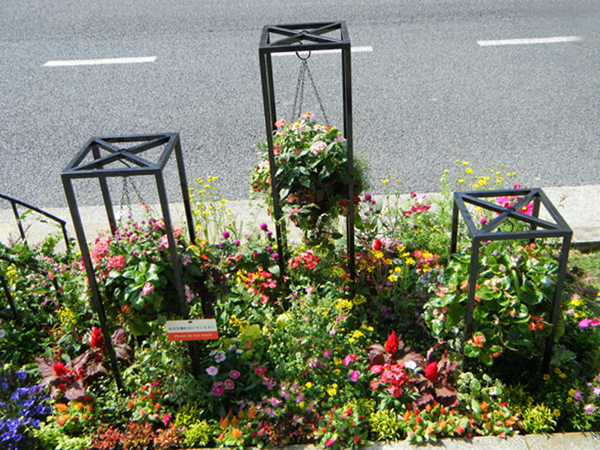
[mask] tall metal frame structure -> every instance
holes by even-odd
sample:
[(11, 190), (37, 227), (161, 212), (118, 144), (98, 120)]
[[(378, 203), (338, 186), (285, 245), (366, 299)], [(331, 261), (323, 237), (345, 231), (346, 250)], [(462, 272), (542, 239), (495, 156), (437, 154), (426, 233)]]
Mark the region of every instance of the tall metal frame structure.
[[(305, 52), (327, 50), (341, 50), (344, 137), (347, 141), (348, 174), (352, 176), (354, 164), (353, 153), (351, 67), (351, 46), (346, 23), (340, 20), (336, 22), (265, 26), (262, 32), (259, 49), (265, 120), (274, 208), (273, 213), (276, 222), (277, 242), (280, 249), (279, 267), (282, 275), (285, 271), (287, 245), (284, 235), (284, 230), (281, 224), (281, 213), (279, 191), (277, 186), (275, 161), (273, 147), (273, 134), (276, 129), (274, 124), (277, 120), (276, 113), (274, 81), (272, 63), (272, 53)], [(355, 279), (354, 185), (348, 185), (348, 213), (346, 218), (347, 230), (347, 243), (349, 255), (349, 270), (351, 277)], [(336, 33), (337, 37), (330, 37), (328, 33)]]
[[(559, 262), (558, 274), (555, 290), (551, 319), (553, 325), (551, 333), (547, 340), (542, 365), (543, 372), (548, 371), (551, 358), (556, 327), (560, 314), (562, 295), (573, 232), (540, 187), (532, 189), (520, 189), (489, 191), (455, 192), (453, 210), (450, 254), (455, 254), (457, 249), (459, 212), (462, 216), (472, 239), (470, 267), (468, 302), (465, 323), (466, 333), (468, 337), (472, 331), (476, 285), (479, 268), (479, 252), (480, 246), (484, 241), (529, 239), (531, 243), (540, 238), (563, 238)], [(481, 228), (477, 228), (469, 210), (467, 204), (475, 206), (498, 214), (498, 216)], [(530, 225), (530, 229), (525, 231), (502, 232), (497, 229), (510, 218)], [(507, 208), (496, 203), (484, 200), (484, 198), (495, 198), (505, 196), (520, 197), (515, 204)], [(550, 215), (553, 223), (539, 218), (540, 208), (542, 204)], [(532, 216), (519, 212), (525, 207), (533, 202)]]
[[(194, 222), (192, 214), (183, 157), (178, 133), (167, 133), (154, 135), (103, 137), (92, 137), (77, 154), (61, 174), (63, 184), (92, 294), (92, 300), (100, 321), (101, 328), (118, 384), (122, 388), (122, 383), (114, 349), (111, 342), (111, 335), (108, 328), (103, 304), (99, 291), (72, 182), (73, 179), (98, 178), (111, 233), (115, 233), (117, 229), (114, 211), (108, 185), (107, 179), (113, 177), (153, 176), (156, 182), (174, 273), (182, 317), (187, 320), (189, 317), (182, 278), (182, 272), (178, 256), (163, 173), (171, 154), (175, 152), (185, 213), (191, 242), (195, 242)], [(199, 375), (199, 370), (196, 342), (188, 342), (194, 374)], [(142, 156), (144, 152), (161, 147), (163, 151), (155, 164)], [(123, 168), (112, 168), (104, 167), (119, 162), (123, 164)], [(119, 143), (137, 143), (126, 148), (119, 147)]]

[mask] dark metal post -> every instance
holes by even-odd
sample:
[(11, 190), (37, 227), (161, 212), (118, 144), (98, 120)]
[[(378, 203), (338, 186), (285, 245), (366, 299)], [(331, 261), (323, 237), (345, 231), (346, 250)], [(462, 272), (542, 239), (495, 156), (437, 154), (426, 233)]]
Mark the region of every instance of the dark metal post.
[[(342, 85), (344, 120), (344, 132), (347, 142), (347, 160), (348, 172), (352, 177), (354, 174), (353, 140), (352, 99), (351, 60), (351, 46), (349, 42), (342, 47)], [(349, 183), (348, 190), (348, 200), (347, 231), (347, 245), (349, 253), (349, 270), (351, 279), (355, 280), (356, 276), (355, 261), (355, 229), (354, 224), (355, 220), (354, 213), (355, 209), (354, 198), (354, 185)], [(344, 28), (346, 24), (341, 24)]]
[[(162, 173), (157, 173), (155, 177), (165, 226), (165, 230), (169, 245), (169, 251), (173, 267), (174, 275), (179, 301), (181, 314), (184, 320), (189, 318), (182, 277), (181, 267), (177, 250), (177, 243), (174, 236), (166, 190)], [(190, 352), (193, 374), (199, 377), (200, 371), (197, 348), (195, 342), (191, 341), (187, 343)]]
[(19, 324), (22, 322), (19, 316), (18, 311), (14, 303), (14, 301), (3, 273), (0, 272), (0, 283), (6, 296), (10, 308), (13, 315), (13, 319)]
[(476, 238), (472, 241), (470, 264), (469, 283), (469, 289), (468, 300), (465, 323), (465, 334), (467, 339), (471, 338), (475, 301), (475, 297), (477, 285), (477, 277), (479, 270), (479, 254), (480, 240)]
[[(99, 180), (101, 190), (107, 216), (109, 223), (110, 228), (113, 235), (116, 233), (117, 229), (113, 206), (107, 181), (105, 177), (101, 176), (100, 175)], [(98, 146), (94, 145), (92, 148), (92, 152), (95, 160), (97, 160), (101, 158), (100, 152)]]
[(459, 218), (459, 212), (458, 207), (456, 201), (453, 204), (452, 221), (451, 238), (450, 255), (456, 253), (457, 249), (458, 236)]
[(273, 143), (274, 122), (276, 121), (276, 113), (274, 95), (274, 89), (271, 53), (261, 51), (259, 54), (260, 58), (261, 76), (266, 131), (273, 201), (273, 209), (272, 213), (275, 221), (277, 243), (279, 256), (278, 261), (281, 276), (285, 275), (285, 262), (287, 259), (287, 240), (285, 234), (285, 228), (282, 221), (280, 204), (279, 191), (276, 175), (276, 166), (274, 154)]
[(88, 280), (92, 297), (93, 304), (99, 318), (101, 329), (109, 356), (117, 384), (120, 390), (124, 389), (117, 360), (115, 351), (113, 346), (110, 332), (107, 324), (105, 312), (100, 297), (94, 269), (92, 265), (86, 238), (78, 208), (71, 180), (63, 175), (62, 180), (74, 226)]
[(556, 333), (556, 328), (559, 320), (561, 309), (562, 297), (569, 253), (571, 244), (571, 236), (567, 235), (563, 240), (560, 257), (559, 268), (555, 290), (554, 300), (552, 314), (552, 330), (547, 339), (542, 366), (542, 370), (544, 373), (548, 373), (554, 344), (554, 340)]
[(194, 227), (194, 221), (190, 203), (190, 194), (188, 186), (183, 157), (179, 136), (177, 136), (175, 147), (176, 160), (178, 168), (183, 201), (190, 238), (190, 242), (195, 244), (195, 239), (196, 235)]

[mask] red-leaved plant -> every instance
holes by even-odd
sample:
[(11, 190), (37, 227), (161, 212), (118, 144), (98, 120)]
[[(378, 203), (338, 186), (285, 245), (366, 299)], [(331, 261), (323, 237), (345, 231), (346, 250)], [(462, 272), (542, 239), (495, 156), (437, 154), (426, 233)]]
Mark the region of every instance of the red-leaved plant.
[[(108, 374), (103, 364), (105, 346), (101, 331), (94, 327), (89, 333), (87, 341), (90, 348), (69, 362), (65, 362), (51, 358), (35, 358), (43, 378), (40, 386), (50, 386), (50, 394), (52, 398), (57, 399), (63, 397), (69, 400), (82, 400), (86, 394), (86, 385)], [(125, 332), (122, 328), (113, 333), (111, 339), (118, 359), (132, 359), (133, 351), (125, 341)]]
[(366, 367), (373, 373), (382, 375), (370, 385), (376, 390), (380, 384), (388, 385), (388, 392), (397, 397), (402, 393), (401, 388), (412, 391), (416, 395), (413, 401), (413, 407), (422, 407), (435, 401), (445, 406), (454, 406), (458, 403), (457, 390), (450, 384), (452, 374), (458, 366), (459, 362), (449, 362), (449, 356), (446, 350), (438, 361), (434, 360), (434, 352), (440, 344), (429, 349), (426, 357), (419, 353), (415, 352), (400, 339), (396, 335), (393, 330), (383, 347), (381, 344), (373, 344), (367, 348), (369, 362)]

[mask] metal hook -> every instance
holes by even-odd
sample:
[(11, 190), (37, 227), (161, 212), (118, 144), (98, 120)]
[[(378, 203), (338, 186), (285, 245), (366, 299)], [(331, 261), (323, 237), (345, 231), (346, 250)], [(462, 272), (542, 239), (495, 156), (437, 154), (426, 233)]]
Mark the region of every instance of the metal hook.
[(296, 52), (297, 57), (301, 60), (303, 61), (307, 61), (310, 57), (311, 56), (311, 52), (309, 49), (308, 54), (309, 55), (304, 58), (301, 56), (300, 56), (299, 52)]

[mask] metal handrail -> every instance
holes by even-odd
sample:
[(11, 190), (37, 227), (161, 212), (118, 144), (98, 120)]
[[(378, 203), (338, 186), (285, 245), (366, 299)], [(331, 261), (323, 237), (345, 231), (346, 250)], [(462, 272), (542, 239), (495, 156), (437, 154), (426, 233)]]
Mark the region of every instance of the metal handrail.
[(58, 223), (61, 227), (64, 239), (67, 249), (69, 249), (69, 239), (66, 227), (66, 221), (36, 207), (16, 199), (0, 193), (0, 199), (6, 200), (11, 203), (12, 208), (17, 224), (21, 238), (26, 244), (27, 242), (25, 232), (22, 223), (21, 215), (19, 213), (18, 206), (21, 206), (44, 216)]

